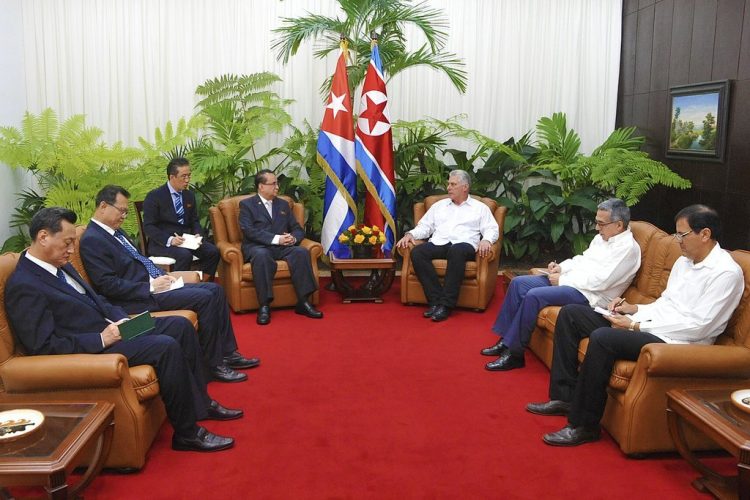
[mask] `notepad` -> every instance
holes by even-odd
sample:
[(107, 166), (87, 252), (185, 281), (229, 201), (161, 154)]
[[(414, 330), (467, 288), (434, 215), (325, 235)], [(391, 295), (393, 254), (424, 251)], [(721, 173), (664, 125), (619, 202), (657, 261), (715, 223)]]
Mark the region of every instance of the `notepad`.
[(151, 312), (146, 311), (122, 323), (118, 326), (120, 334), (123, 340), (129, 340), (155, 329), (155, 322), (150, 313)]
[(196, 235), (185, 233), (180, 236), (185, 240), (178, 247), (194, 250), (198, 249), (202, 243), (202, 235)]

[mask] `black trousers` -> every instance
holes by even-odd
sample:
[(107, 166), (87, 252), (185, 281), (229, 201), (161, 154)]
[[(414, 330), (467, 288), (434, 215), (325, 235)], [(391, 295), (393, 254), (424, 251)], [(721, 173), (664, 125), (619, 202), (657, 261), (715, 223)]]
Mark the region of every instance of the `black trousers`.
[(176, 433), (183, 436), (193, 436), (197, 431), (196, 421), (207, 416), (206, 411), (210, 403), (200, 357), (200, 348), (192, 324), (185, 318), (176, 316), (155, 319), (156, 328), (150, 332), (130, 340), (117, 342), (103, 351), (105, 353), (120, 353), (127, 357), (130, 366), (145, 364), (151, 365), (155, 370), (159, 381), (160, 395), (164, 403), (168, 417)]
[[(571, 410), (567, 418), (571, 425), (591, 427), (598, 426), (604, 412), (607, 399), (606, 391), (615, 361), (619, 359), (636, 361), (643, 346), (652, 343), (664, 343), (661, 339), (651, 334), (611, 327), (609, 322), (601, 315), (595, 312), (588, 305), (572, 304), (563, 307), (557, 319), (554, 338), (554, 346), (549, 393), (550, 399), (571, 402)], [(589, 336), (589, 342), (584, 361), (578, 370), (578, 351), (579, 341)]]
[[(157, 307), (151, 311), (160, 311), (180, 309), (188, 309), (196, 312), (198, 316), (198, 339), (205, 359), (209, 366), (217, 366), (223, 364), (223, 357), (232, 354), (237, 348), (235, 336), (231, 322), (229, 308), (223, 289), (217, 283), (187, 283), (183, 288), (152, 295)], [(141, 311), (131, 311), (126, 309), (127, 313), (140, 312)]]
[(284, 246), (272, 245), (270, 246), (253, 246), (247, 250), (249, 254), (245, 257), (245, 261), (251, 263), (257, 298), (260, 305), (269, 305), (273, 300), (273, 278), (277, 269), (276, 260), (285, 260), (289, 266), (291, 278), (298, 301), (303, 301), (319, 287), (313, 273), (309, 250), (298, 246)]
[[(427, 241), (427, 243), (415, 246), (411, 252), (411, 258), (415, 273), (422, 286), (429, 304), (433, 306), (442, 305), (452, 309), (457, 303), (460, 287), (465, 274), (465, 263), (476, 259), (476, 251), (473, 246), (468, 243), (461, 243), (441, 245), (439, 246)], [(432, 263), (432, 259), (447, 259), (447, 265), (445, 277), (442, 285)]]
[(174, 258), (176, 262), (174, 266), (174, 271), (186, 271), (191, 270), (192, 260), (194, 255), (198, 257), (201, 271), (208, 276), (215, 276), (220, 256), (219, 252), (216, 246), (212, 243), (205, 241), (196, 250), (192, 250), (184, 248), (171, 246), (168, 247), (149, 242), (149, 253), (152, 255), (166, 256)]

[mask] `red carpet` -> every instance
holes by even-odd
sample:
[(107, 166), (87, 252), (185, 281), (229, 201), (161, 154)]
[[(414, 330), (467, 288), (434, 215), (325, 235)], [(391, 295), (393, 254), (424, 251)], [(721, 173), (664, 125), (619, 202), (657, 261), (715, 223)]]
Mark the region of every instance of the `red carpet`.
[[(251, 381), (241, 384), (209, 384), (210, 394), (227, 406), (245, 408), (246, 418), (231, 422), (207, 422), (208, 429), (237, 438), (233, 450), (212, 454), (175, 452), (170, 449), (171, 428), (167, 423), (151, 450), (146, 468), (134, 475), (101, 474), (85, 493), (86, 498), (564, 498), (706, 498), (692, 489), (689, 482), (697, 476), (677, 455), (639, 460), (627, 459), (606, 434), (601, 441), (572, 449), (553, 448), (542, 444), (541, 435), (564, 426), (564, 418), (534, 416), (524, 411), (525, 402), (547, 399), (548, 371), (530, 352), (525, 369), (493, 374), (482, 369), (487, 360), (478, 351), (497, 339), (489, 330), (501, 303), (501, 287), (487, 312), (456, 311), (447, 322), (436, 324), (420, 317), (424, 308), (401, 306), (397, 282), (382, 304), (341, 304), (336, 293), (321, 291), (322, 321), (306, 319), (289, 310), (274, 310), (270, 326), (256, 327), (255, 314), (235, 315), (234, 322), (243, 354), (261, 356), (262, 367), (249, 371)], [(711, 460), (731, 469), (732, 459), (721, 457)]]

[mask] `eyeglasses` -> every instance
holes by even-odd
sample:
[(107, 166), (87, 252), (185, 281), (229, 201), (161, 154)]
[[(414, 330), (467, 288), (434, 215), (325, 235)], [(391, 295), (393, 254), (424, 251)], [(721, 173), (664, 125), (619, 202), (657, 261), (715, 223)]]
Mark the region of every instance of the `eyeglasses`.
[(105, 202), (108, 205), (114, 208), (120, 212), (121, 216), (126, 217), (128, 216), (129, 210), (128, 208), (121, 208), (111, 203)]
[(277, 181), (270, 183), (265, 183), (267, 182), (262, 183), (263, 185), (274, 186), (278, 186), (278, 181)]
[(619, 222), (619, 221), (602, 222), (602, 221), (595, 220), (595, 225), (600, 227), (604, 227), (614, 223)]
[(176, 177), (183, 180), (188, 180), (191, 178), (191, 174), (184, 174), (175, 176)]
[(689, 230), (682, 233), (675, 233), (671, 235), (677, 240), (678, 244), (679, 243), (683, 241), (684, 237), (693, 232), (692, 230)]

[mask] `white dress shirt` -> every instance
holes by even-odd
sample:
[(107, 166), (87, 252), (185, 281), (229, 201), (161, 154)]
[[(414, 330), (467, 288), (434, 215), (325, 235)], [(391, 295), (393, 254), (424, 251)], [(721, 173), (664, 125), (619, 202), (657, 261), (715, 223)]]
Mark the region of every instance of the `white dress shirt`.
[(429, 237), (432, 244), (441, 246), (450, 243), (469, 243), (477, 250), (480, 238), (493, 243), (499, 239), (499, 227), (488, 206), (480, 201), (470, 197), (458, 206), (449, 197), (434, 203), (420, 220), (416, 227), (408, 232), (416, 239), (425, 239)]
[[(261, 200), (268, 213), (271, 218), (273, 218), (272, 213), (272, 208), (273, 200), (268, 200), (259, 194), (257, 195)], [(281, 235), (276, 234), (273, 238), (271, 244), (274, 245), (279, 245)]]
[(744, 277), (741, 269), (731, 256), (717, 244), (703, 260), (697, 264), (683, 256), (679, 257), (672, 268), (665, 291), (654, 303), (638, 306), (638, 311), (632, 315), (633, 320), (640, 323), (640, 330), (653, 334), (668, 343), (687, 343), (712, 344), (723, 331), (740, 300), (744, 289)]
[(624, 232), (611, 237), (606, 242), (598, 233), (588, 248), (581, 254), (560, 263), (561, 273), (559, 280), (559, 285), (573, 287), (586, 297), (592, 307), (598, 306), (604, 308), (613, 299), (620, 296), (630, 284), (640, 266), (641, 260), (641, 250), (628, 227)]

